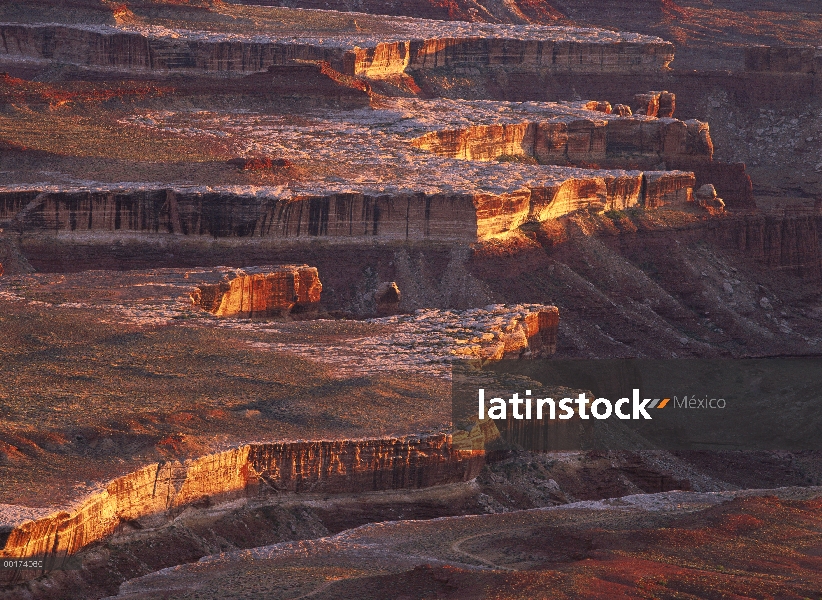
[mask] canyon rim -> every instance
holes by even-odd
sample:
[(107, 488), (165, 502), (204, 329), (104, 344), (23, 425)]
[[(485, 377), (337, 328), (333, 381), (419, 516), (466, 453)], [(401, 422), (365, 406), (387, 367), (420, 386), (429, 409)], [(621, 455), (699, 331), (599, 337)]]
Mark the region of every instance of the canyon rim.
[[(588, 384), (527, 379), (533, 365), (575, 359), (602, 362), (595, 383), (616, 380), (607, 361), (663, 360), (822, 359), (822, 45), (822, 13), (814, 1), (650, 0), (597, 4), (583, 0), (315, 1), (280, 0), (37, 0), (0, 6), (0, 598), (9, 600), (88, 598), (621, 598), (816, 597), (822, 594), (822, 454), (816, 449), (727, 450), (714, 446), (678, 450), (654, 448), (622, 428), (607, 431), (617, 446), (530, 450), (507, 437), (517, 427), (456, 420), (451, 400), (458, 370), (467, 365), (487, 388), (540, 389), (558, 399), (592, 392)], [(807, 385), (796, 431), (815, 428), (822, 391)], [(578, 414), (555, 439), (584, 429)]]

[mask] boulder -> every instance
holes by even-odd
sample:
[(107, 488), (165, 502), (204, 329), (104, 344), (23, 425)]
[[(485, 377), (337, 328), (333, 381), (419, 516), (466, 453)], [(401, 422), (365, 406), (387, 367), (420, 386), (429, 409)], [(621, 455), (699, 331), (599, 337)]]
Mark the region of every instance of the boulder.
[(689, 170), (693, 170), (696, 176), (697, 188), (709, 182), (715, 186), (718, 195), (722, 197), (729, 208), (749, 210), (756, 209), (756, 205), (753, 194), (753, 187), (744, 163), (724, 163), (715, 161), (698, 164), (691, 164)]
[(632, 110), (630, 106), (623, 104), (617, 104), (612, 107), (612, 114), (616, 114), (622, 117), (632, 116)]
[(723, 200), (717, 196), (716, 188), (711, 184), (704, 184), (694, 193), (694, 198), (698, 205), (713, 213), (720, 213), (725, 211), (725, 204)]
[(717, 193), (715, 188), (713, 184), (704, 184), (696, 191), (695, 196), (697, 199), (706, 201), (715, 199), (717, 197)]
[(613, 110), (611, 104), (607, 101), (601, 101), (596, 103), (594, 110), (600, 112), (607, 114), (612, 114)]
[(220, 317), (282, 317), (294, 312), (307, 312), (317, 309), (322, 289), (316, 268), (305, 265), (281, 265), (238, 269), (225, 275), (219, 283), (199, 285), (190, 295), (193, 304)]
[(674, 114), (676, 106), (676, 99), (675, 94), (665, 91), (648, 91), (650, 92), (635, 95), (634, 100), (634, 114), (645, 115), (651, 117), (672, 118)]
[(661, 118), (673, 118), (676, 107), (676, 98), (675, 94), (664, 91), (660, 93), (658, 103), (659, 107), (657, 116)]
[(650, 117), (657, 117), (659, 112), (659, 101), (661, 92), (656, 92), (653, 91), (645, 93), (634, 95), (634, 108), (633, 113), (637, 115), (644, 115)]
[(387, 316), (397, 314), (401, 300), (401, 293), (396, 282), (383, 282), (378, 287), (374, 294), (374, 298), (377, 314), (381, 316)]

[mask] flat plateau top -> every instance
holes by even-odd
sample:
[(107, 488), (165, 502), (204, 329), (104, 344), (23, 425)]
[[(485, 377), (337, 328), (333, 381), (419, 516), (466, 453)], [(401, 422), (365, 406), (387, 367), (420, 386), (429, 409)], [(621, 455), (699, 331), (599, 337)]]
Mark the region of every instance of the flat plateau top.
[(188, 295), (199, 283), (219, 281), (228, 267), (115, 272), (89, 271), (73, 274), (34, 274), (0, 279), (2, 372), (0, 379), (0, 525), (30, 516), (23, 508), (13, 511), (2, 503), (34, 507), (62, 506), (96, 489), (100, 483), (159, 460), (192, 458), (248, 442), (398, 436), (444, 430), (450, 422), (450, 361), (456, 359), (455, 349), (468, 347), (534, 309), (533, 305), (493, 305), (471, 310), (425, 309), (402, 315), (358, 321), (325, 319), (304, 321), (220, 319), (193, 307)]
[[(0, 116), (0, 138), (28, 149), (55, 153), (40, 164), (29, 162), (24, 170), (0, 172), (0, 190), (38, 189), (44, 191), (101, 189), (149, 189), (169, 186), (281, 198), (338, 193), (396, 194), (400, 193), (499, 194), (575, 179), (626, 173), (622, 171), (532, 164), (526, 161), (462, 160), (438, 155), (414, 146), (413, 140), (431, 131), (464, 129), (476, 125), (551, 122), (632, 120), (640, 122), (657, 120), (642, 116), (622, 117), (584, 109), (582, 103), (510, 102), (381, 98), (370, 107), (349, 110), (311, 109), (298, 113), (275, 114), (238, 111), (137, 109), (126, 113), (90, 115), (18, 112)], [(224, 161), (236, 157), (266, 156), (288, 160), (292, 167), (265, 173), (242, 173)]]
[[(117, 17), (116, 24), (99, 23), (94, 25), (71, 23), (72, 27), (91, 29), (105, 33), (132, 32), (158, 38), (177, 38), (186, 40), (303, 43), (347, 48), (360, 47), (373, 47), (380, 43), (443, 38), (474, 38), (561, 41), (604, 44), (623, 43), (648, 44), (665, 42), (659, 37), (594, 28), (530, 25), (507, 25), (436, 20), (332, 11), (221, 4), (207, 11), (174, 11), (157, 8), (143, 14), (133, 13)], [(36, 23), (44, 17), (18, 10), (0, 9), (0, 20)]]

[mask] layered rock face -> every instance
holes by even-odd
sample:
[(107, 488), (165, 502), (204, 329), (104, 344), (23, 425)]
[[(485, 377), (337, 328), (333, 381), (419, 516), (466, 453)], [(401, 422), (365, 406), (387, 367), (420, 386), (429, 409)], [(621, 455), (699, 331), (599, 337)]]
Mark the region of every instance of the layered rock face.
[(260, 317), (285, 316), (293, 311), (304, 312), (315, 310), (319, 304), (322, 287), (316, 268), (305, 265), (284, 265), (280, 266), (258, 267), (238, 270), (224, 277), (220, 283), (212, 285), (202, 285), (191, 293), (192, 303), (220, 317)]
[(643, 205), (648, 208), (656, 208), (667, 205), (676, 205), (683, 206), (686, 202), (693, 202), (693, 188), (695, 184), (695, 178), (692, 173), (655, 172), (657, 173), (645, 173), (643, 181)]
[(709, 231), (712, 236), (728, 246), (735, 248), (760, 261), (772, 268), (788, 272), (807, 280), (816, 281), (822, 279), (822, 265), (820, 260), (819, 229), (816, 217), (811, 215), (778, 218), (762, 215), (746, 215), (744, 219), (725, 227), (712, 227)]
[(23, 557), (46, 556), (58, 559), (110, 534), (122, 523), (199, 502), (291, 492), (342, 493), (415, 488), (469, 480), (476, 476), (484, 463), (482, 452), (459, 451), (452, 448), (450, 436), (441, 434), (419, 438), (253, 444), (183, 463), (173, 462), (153, 464), (115, 480), (74, 508), (56, 511), (46, 517), (8, 524), (0, 526), (1, 556)]
[(806, 46), (753, 46), (744, 48), (745, 71), (769, 73), (822, 74), (822, 47)]
[(447, 157), (474, 160), (492, 160), (508, 155), (532, 157), (542, 164), (562, 165), (571, 164), (581, 166), (594, 164), (608, 168), (652, 168), (661, 162), (676, 164), (678, 168), (712, 161), (713, 149), (708, 124), (695, 120), (683, 121), (636, 116), (626, 117), (607, 117), (603, 113), (602, 118), (574, 119), (570, 118), (549, 122), (490, 125), (480, 125), (460, 130), (443, 130), (428, 133), (412, 142), (418, 147)]
[[(353, 193), (291, 199), (214, 192), (209, 193), (168, 190), (122, 190), (109, 192), (86, 191), (45, 193), (27, 192), (8, 192), (0, 194), (0, 219), (9, 219), (13, 226), (25, 231), (132, 231), (150, 233), (175, 233), (221, 237), (259, 237), (289, 239), (325, 237), (403, 239), (477, 239), (478, 221), (496, 222), (495, 230), (504, 231), (512, 224), (505, 210), (507, 204), (522, 205), (522, 198), (495, 203), (493, 199), (461, 194), (451, 196), (418, 194), (394, 196), (373, 196)], [(527, 209), (527, 196), (524, 208), (514, 211), (513, 216)]]
[(586, 43), (559, 41), (475, 39), (430, 39), (419, 46), (409, 45), (412, 57), (407, 68), (411, 71), (447, 67), (483, 66), (487, 67), (504, 66), (530, 67), (553, 72), (590, 73), (626, 72), (630, 73), (663, 70), (673, 59), (673, 47), (670, 43), (662, 42), (643, 45)]
[(376, 41), (365, 36), (338, 36), (322, 42), (303, 34), (284, 42), (272, 34), (267, 42), (257, 38), (192, 36), (185, 31), (172, 35), (154, 35), (106, 26), (86, 27), (49, 25), (0, 24), (4, 44), (0, 56), (61, 62), (85, 66), (165, 71), (246, 72), (262, 71), (273, 65), (285, 65), (295, 60), (324, 61), (340, 73), (378, 78), (401, 73), (440, 68), (515, 67), (551, 72), (591, 73), (660, 71), (674, 59), (673, 45), (658, 39), (637, 36), (633, 39), (585, 39), (583, 30), (570, 30), (570, 37), (560, 30), (536, 29), (521, 39), (514, 30), (483, 31), (443, 25), (427, 39), (420, 39), (420, 32), (403, 31), (405, 41)]
[(365, 441), (304, 442), (250, 446), (248, 460), (257, 478), (257, 494), (264, 494), (283, 491), (341, 493), (395, 489), (411, 489), (473, 479), (484, 462), (483, 454), (454, 450), (450, 436), (439, 435), (420, 439), (404, 440), (389, 439)]
[[(357, 241), (361, 239), (471, 241), (504, 237), (527, 221), (553, 218), (581, 208), (618, 209), (643, 203), (647, 195), (643, 188), (651, 189), (651, 207), (685, 198), (693, 184), (693, 177), (679, 172), (628, 173), (617, 171), (581, 171), (556, 181), (544, 180), (510, 193), (396, 194), (373, 195), (357, 193), (344, 193), (313, 197), (284, 198), (168, 189), (143, 190), (40, 192), (36, 191), (0, 192), (0, 222), (21, 232), (123, 232), (164, 233), (218, 237), (247, 237), (301, 241), (321, 238)], [(643, 186), (643, 178), (664, 185), (660, 196), (652, 186)]]
[(262, 42), (252, 43), (229, 41), (213, 42), (201, 39), (186, 39), (178, 37), (150, 37), (134, 32), (104, 26), (87, 28), (53, 25), (1, 24), (0, 33), (5, 41), (1, 56), (57, 61), (77, 65), (165, 71), (186, 70), (248, 73), (262, 71), (273, 65), (284, 65), (294, 60), (325, 61), (341, 72), (346, 72), (346, 64), (351, 65), (353, 56), (348, 56), (343, 48), (325, 47), (317, 45)]
[(556, 353), (557, 337), (559, 322), (559, 312), (558, 308), (550, 306), (526, 315), (523, 324), (527, 340), (527, 347), (532, 356), (550, 356)]
[(640, 73), (657, 71), (665, 68), (673, 59), (673, 47), (664, 42), (643, 45), (627, 44), (608, 44), (558, 40), (484, 39), (480, 37), (455, 37), (436, 39), (381, 43), (372, 48), (354, 50), (354, 65), (344, 72), (377, 79), (406, 72), (411, 74), (438, 69), (480, 68), (491, 69), (511, 67), (534, 70), (543, 73)]

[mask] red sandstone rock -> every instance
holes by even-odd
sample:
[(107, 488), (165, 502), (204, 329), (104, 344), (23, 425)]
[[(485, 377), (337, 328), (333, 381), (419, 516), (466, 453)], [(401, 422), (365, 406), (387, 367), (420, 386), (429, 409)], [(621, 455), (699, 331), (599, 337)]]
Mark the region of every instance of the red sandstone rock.
[(502, 35), (489, 39), (469, 30), (464, 34), (447, 26), (434, 39), (419, 39), (414, 31), (409, 32), (406, 40), (382, 42), (373, 47), (361, 47), (333, 35), (318, 43), (295, 43), (286, 36), (265, 43), (239, 40), (183, 39), (179, 37), (145, 35), (122, 29), (111, 33), (65, 25), (47, 24), (31, 26), (17, 23), (0, 25), (6, 51), (18, 58), (54, 60), (79, 65), (181, 71), (220, 72), (229, 71), (250, 73), (262, 71), (273, 65), (289, 65), (296, 59), (307, 62), (325, 62), (341, 74), (377, 78), (406, 72), (446, 67), (524, 66), (533, 71), (589, 73), (638, 73), (657, 72), (667, 67), (674, 57), (673, 44), (649, 38), (603, 44), (601, 39), (579, 40), (508, 39)]
[(628, 116), (632, 116), (632, 110), (630, 106), (623, 104), (617, 104), (612, 107), (612, 114), (617, 114), (620, 116), (624, 117)]
[(601, 101), (597, 102), (593, 110), (607, 114), (610, 114), (614, 111), (610, 103), (606, 101)]
[(293, 310), (306, 311), (316, 308), (320, 300), (322, 285), (319, 279), (316, 268), (305, 265), (286, 265), (282, 266), (260, 267), (241, 269), (228, 275), (218, 284), (200, 286), (191, 293), (192, 303), (218, 316), (256, 317), (285, 316)]
[(634, 98), (634, 108), (633, 113), (639, 115), (643, 115), (651, 117), (657, 117), (659, 110), (659, 100), (660, 92), (647, 92), (649, 93), (637, 94)]
[(713, 214), (724, 212), (725, 204), (722, 199), (718, 197), (715, 187), (711, 184), (703, 184), (694, 194), (694, 198), (698, 205), (704, 208)]
[[(114, 532), (123, 522), (185, 506), (202, 500), (254, 497), (283, 491), (345, 493), (397, 489), (411, 489), (471, 480), (478, 474), (485, 461), (484, 452), (453, 448), (451, 435), (437, 434), (424, 437), (253, 444), (181, 463), (174, 461), (150, 465), (110, 482), (76, 507), (56, 510), (48, 516), (13, 523), (0, 530), (3, 545), (0, 549), (0, 557), (62, 556), (75, 553), (81, 548)], [(0, 526), (9, 515), (0, 512)]]
[(533, 356), (550, 356), (556, 353), (558, 325), (559, 327), (559, 311), (557, 307), (551, 306), (529, 314), (525, 317), (525, 327), (527, 331), (528, 348)]
[(676, 105), (676, 101), (675, 94), (665, 91), (648, 91), (650, 92), (635, 95), (634, 100), (635, 109), (633, 114), (639, 114), (651, 117), (670, 118), (674, 116)]
[(714, 185), (718, 194), (723, 198), (727, 207), (731, 209), (746, 210), (756, 209), (756, 203), (754, 199), (752, 182), (748, 174), (744, 163), (735, 163), (710, 162), (702, 164), (693, 164), (690, 168), (694, 171), (696, 178), (695, 187), (700, 187), (708, 182)]
[[(581, 119), (471, 126), (465, 129), (432, 131), (412, 141), (415, 146), (447, 157), (474, 160), (493, 160), (507, 155), (531, 157), (541, 164), (566, 165), (570, 163), (579, 166), (601, 165), (606, 168), (643, 169), (653, 168), (663, 159), (669, 168), (680, 170), (692, 170), (695, 165), (701, 165), (712, 161), (713, 145), (708, 124), (697, 120), (682, 121), (669, 119), (622, 118), (597, 119), (595, 108), (602, 103), (592, 102), (587, 105), (592, 112), (591, 119)], [(618, 114), (630, 115), (630, 108), (619, 104)]]
[(477, 338), (476, 343), (459, 346), (451, 352), (458, 356), (486, 361), (493, 361), (505, 358), (510, 359), (550, 357), (556, 352), (557, 335), (559, 320), (559, 309), (554, 306), (532, 306), (521, 307), (521, 311), (503, 325), (496, 325), (490, 328), (481, 339)]
[(658, 117), (663, 118), (670, 118), (674, 117), (676, 106), (676, 98), (675, 94), (664, 91), (660, 94), (659, 101)]
[(695, 179), (693, 173), (679, 172), (649, 172), (644, 174), (645, 182), (644, 206), (649, 209), (671, 204), (682, 205), (691, 201)]

